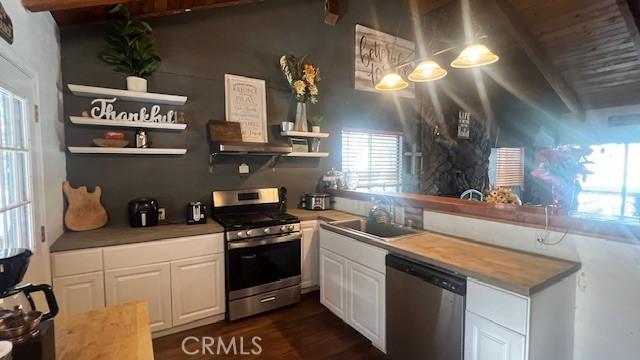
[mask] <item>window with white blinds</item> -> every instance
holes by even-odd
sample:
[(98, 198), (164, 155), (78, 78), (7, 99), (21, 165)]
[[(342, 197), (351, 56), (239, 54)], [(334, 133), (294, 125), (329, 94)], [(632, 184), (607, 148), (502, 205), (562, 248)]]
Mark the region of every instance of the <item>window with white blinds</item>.
[(392, 192), (401, 190), (402, 148), (402, 135), (398, 133), (380, 132), (362, 130), (342, 129), (342, 170), (357, 174), (358, 184), (356, 188), (377, 191), (385, 191)]
[(495, 186), (500, 187), (513, 187), (517, 186), (524, 187), (524, 148), (496, 148), (496, 175)]

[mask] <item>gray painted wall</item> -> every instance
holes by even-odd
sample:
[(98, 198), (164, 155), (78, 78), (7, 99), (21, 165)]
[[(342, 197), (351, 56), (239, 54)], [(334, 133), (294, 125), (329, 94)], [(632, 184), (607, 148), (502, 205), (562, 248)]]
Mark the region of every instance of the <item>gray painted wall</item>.
[[(289, 206), (295, 206), (301, 194), (313, 191), (321, 174), (333, 166), (340, 168), (340, 130), (345, 127), (404, 131), (409, 136), (415, 125), (417, 101), (353, 90), (355, 24), (361, 24), (390, 33), (396, 32), (401, 12), (401, 2), (384, 0), (349, 0), (346, 12), (335, 27), (323, 24), (323, 2), (318, 0), (269, 0), (260, 3), (151, 19), (163, 64), (149, 80), (150, 91), (190, 96), (187, 105), (179, 109), (185, 112), (189, 126), (186, 132), (151, 131), (151, 139), (157, 147), (188, 147), (188, 154), (182, 157), (138, 157), (79, 155), (67, 154), (67, 173), (72, 185), (102, 186), (104, 204), (110, 216), (110, 224), (126, 223), (126, 208), (129, 200), (140, 196), (154, 197), (167, 209), (169, 220), (177, 222), (184, 220), (184, 207), (190, 201), (198, 200), (210, 203), (211, 190), (282, 186), (289, 188)], [(295, 104), (278, 67), (278, 58), (285, 53), (308, 55), (321, 68), (320, 103), (310, 107), (310, 115), (318, 114), (326, 116), (323, 129), (333, 135), (321, 145), (322, 150), (332, 152), (330, 159), (284, 159), (273, 169), (266, 165), (267, 159), (252, 157), (241, 158), (229, 157), (218, 160), (211, 175), (208, 165), (209, 148), (206, 125), (209, 119), (224, 120), (224, 73), (265, 79), (267, 84), (267, 100), (270, 141), (279, 140), (278, 124), (285, 119), (292, 119)], [(100, 62), (95, 55), (101, 48), (105, 25), (69, 26), (61, 30), (63, 84), (73, 83), (120, 88), (124, 87), (124, 77)], [(73, 96), (65, 89), (64, 102), (66, 144), (70, 146), (90, 146), (93, 138), (101, 137), (105, 129), (71, 125), (67, 118), (89, 108), (90, 99)], [(401, 28), (401, 35), (410, 39), (413, 26), (405, 15)], [(237, 166), (244, 161), (251, 166), (250, 176), (240, 177)], [(137, 109), (142, 104), (120, 103), (116, 109)], [(124, 130), (129, 138), (133, 138), (134, 130)]]

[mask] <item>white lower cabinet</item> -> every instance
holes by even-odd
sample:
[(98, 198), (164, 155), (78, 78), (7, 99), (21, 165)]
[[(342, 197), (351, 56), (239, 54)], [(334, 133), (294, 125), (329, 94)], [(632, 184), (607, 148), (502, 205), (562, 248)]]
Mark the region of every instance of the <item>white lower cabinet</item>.
[(386, 304), (384, 264), (387, 251), (321, 228), (320, 233), (320, 300), (323, 305), (367, 338), (382, 351), (386, 351)]
[(302, 235), (301, 258), (301, 288), (304, 289), (315, 290), (319, 284), (319, 228), (318, 221), (305, 221), (301, 223)]
[(466, 314), (465, 339), (465, 360), (525, 360), (525, 336), (501, 326), (483, 317), (467, 311)]
[(347, 274), (347, 260), (344, 258), (325, 249), (320, 249), (320, 302), (336, 315), (344, 320), (346, 317), (346, 302), (347, 298), (346, 294), (347, 288), (346, 280)]
[(148, 302), (151, 331), (163, 334), (221, 320), (225, 312), (224, 249), (224, 235), (220, 233), (85, 250), (52, 253), (53, 288), (62, 314), (69, 315), (118, 304), (141, 300)]
[(148, 301), (150, 327), (152, 331), (164, 330), (172, 327), (171, 290), (171, 266), (168, 262), (159, 264), (147, 265), (108, 271), (105, 272), (106, 296), (106, 302), (108, 306), (125, 303), (138, 300)]
[(224, 254), (219, 254), (198, 258), (171, 262), (171, 290), (173, 327), (225, 312), (224, 271)]
[(354, 262), (347, 262), (347, 304), (348, 308), (346, 321), (357, 330), (371, 340), (373, 344), (384, 351), (386, 347), (385, 340), (385, 275)]
[(102, 271), (90, 273), (54, 278), (52, 282), (55, 294), (59, 307), (59, 314), (67, 316), (93, 310), (101, 309), (105, 307), (104, 284), (104, 273)]

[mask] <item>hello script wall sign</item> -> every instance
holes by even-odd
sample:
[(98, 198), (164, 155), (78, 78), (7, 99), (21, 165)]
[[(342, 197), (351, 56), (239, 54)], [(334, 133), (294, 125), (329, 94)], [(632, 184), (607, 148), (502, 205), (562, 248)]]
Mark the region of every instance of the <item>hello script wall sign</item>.
[[(381, 32), (358, 24), (356, 25), (355, 52), (355, 89), (365, 91), (378, 92), (375, 88), (375, 86), (383, 76), (391, 70), (394, 70), (395, 65), (401, 64), (415, 59), (415, 43), (410, 41)], [(415, 98), (415, 86), (411, 81), (408, 87), (395, 93), (411, 99)], [(403, 78), (407, 78), (412, 69), (409, 65), (399, 71)]]
[(13, 25), (11, 19), (0, 2), (0, 37), (2, 38), (10, 44), (12, 44), (14, 39)]
[(94, 99), (91, 103), (91, 105), (96, 105), (91, 108), (90, 113), (91, 117), (95, 119), (123, 121), (140, 122), (165, 123), (178, 123), (177, 118), (178, 112), (170, 110), (163, 114), (160, 111), (160, 105), (153, 105), (149, 111), (143, 107), (137, 113), (125, 112), (117, 112), (114, 108), (113, 104), (117, 101), (115, 97), (110, 99)]

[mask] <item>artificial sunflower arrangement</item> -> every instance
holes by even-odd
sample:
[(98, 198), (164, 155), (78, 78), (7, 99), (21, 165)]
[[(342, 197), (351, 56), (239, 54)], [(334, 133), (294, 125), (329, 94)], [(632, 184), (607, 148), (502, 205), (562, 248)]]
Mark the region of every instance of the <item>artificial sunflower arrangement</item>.
[(491, 188), (488, 192), (487, 196), (485, 198), (485, 202), (492, 204), (508, 204), (523, 205), (517, 194), (512, 190), (508, 188), (498, 187), (500, 188)]
[(280, 58), (280, 66), (283, 74), (288, 83), (291, 88), (294, 95), (298, 103), (305, 103), (309, 102), (315, 105), (318, 101), (318, 90), (317, 83), (321, 80), (318, 67), (305, 61), (306, 57), (299, 58), (292, 55), (285, 55)]

